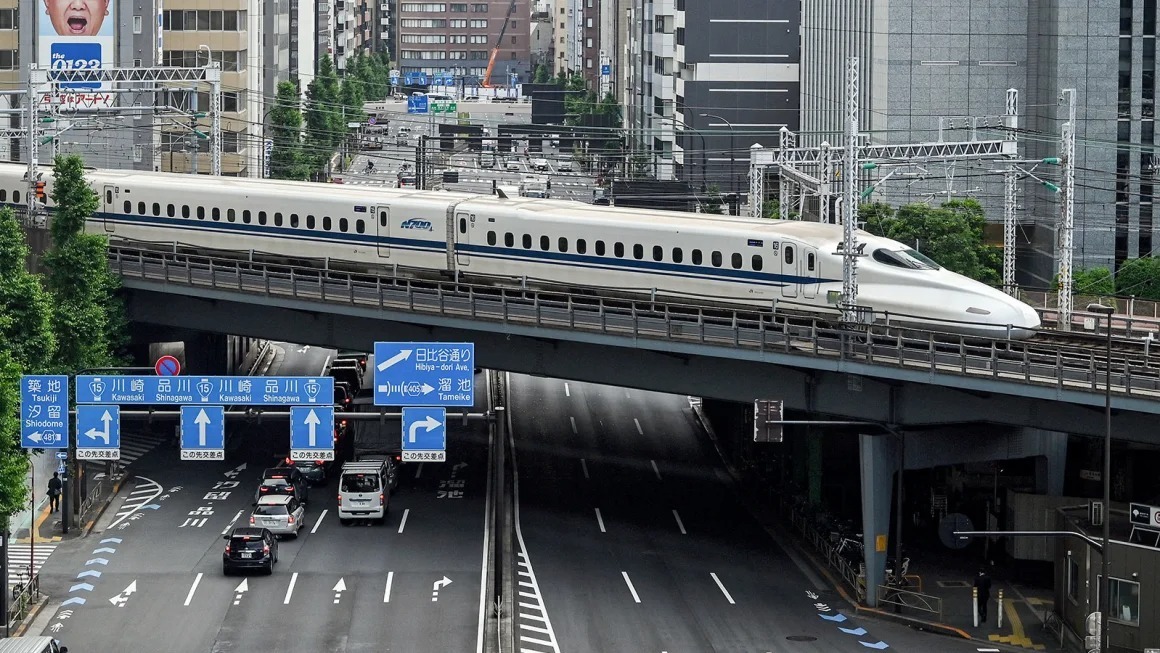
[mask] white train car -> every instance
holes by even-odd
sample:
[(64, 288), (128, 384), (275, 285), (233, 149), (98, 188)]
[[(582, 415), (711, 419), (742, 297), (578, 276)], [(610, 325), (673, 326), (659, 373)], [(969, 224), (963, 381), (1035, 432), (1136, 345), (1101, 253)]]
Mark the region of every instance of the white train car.
[[(834, 225), (597, 206), (555, 200), (126, 171), (94, 170), (87, 176), (102, 202), (89, 227), (112, 237), (188, 248), (294, 260), (329, 259), (332, 263), (360, 269), (394, 265), (415, 274), (473, 276), (493, 282), (548, 283), (612, 293), (745, 305), (767, 310), (776, 305), (814, 313), (835, 314), (842, 279), (841, 227)], [(1040, 324), (1036, 311), (999, 291), (946, 270), (900, 243), (860, 232), (865, 254), (859, 261), (859, 303), (881, 315), (889, 312), (892, 323), (978, 335), (1028, 338)], [(0, 164), (0, 203), (19, 204), (26, 187), (23, 165)]]

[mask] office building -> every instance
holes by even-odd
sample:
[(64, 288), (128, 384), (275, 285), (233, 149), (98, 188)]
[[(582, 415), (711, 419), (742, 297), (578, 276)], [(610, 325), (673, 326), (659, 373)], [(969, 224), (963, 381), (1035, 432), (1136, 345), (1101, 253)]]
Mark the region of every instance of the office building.
[[(530, 0), (489, 0), (473, 2), (400, 2), (398, 8), (397, 67), (402, 72), (450, 73), (468, 80), (503, 86), (530, 80), (531, 71), (530, 40)], [(497, 51), (489, 81), (484, 79), (493, 49)]]

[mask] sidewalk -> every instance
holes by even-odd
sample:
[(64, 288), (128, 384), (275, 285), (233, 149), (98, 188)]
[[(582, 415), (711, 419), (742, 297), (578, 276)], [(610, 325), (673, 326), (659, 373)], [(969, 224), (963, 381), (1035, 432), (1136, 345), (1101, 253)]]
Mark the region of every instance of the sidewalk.
[[(779, 497), (770, 493), (743, 491), (755, 479), (743, 479), (734, 468), (726, 463), (741, 501), (775, 541), (809, 561), (811, 565), (854, 609), (858, 615), (893, 621), (917, 629), (970, 640), (980, 643), (980, 650), (1029, 650), (1040, 651), (1059, 648), (1042, 627), (1045, 614), (1053, 608), (1052, 590), (1016, 584), (1004, 579), (1002, 570), (992, 571), (992, 595), (988, 607), (988, 621), (975, 627), (971, 589), (979, 567), (949, 550), (944, 554), (923, 552), (913, 555), (908, 576), (912, 583), (912, 589), (922, 595), (934, 612), (888, 604), (871, 609), (855, 598), (853, 589), (828, 562), (825, 554), (817, 550), (779, 510)], [(693, 405), (696, 417), (716, 446), (718, 438), (699, 405)], [(1002, 628), (997, 623), (997, 600), (1000, 588), (1004, 594)], [(814, 538), (822, 542), (828, 538)]]

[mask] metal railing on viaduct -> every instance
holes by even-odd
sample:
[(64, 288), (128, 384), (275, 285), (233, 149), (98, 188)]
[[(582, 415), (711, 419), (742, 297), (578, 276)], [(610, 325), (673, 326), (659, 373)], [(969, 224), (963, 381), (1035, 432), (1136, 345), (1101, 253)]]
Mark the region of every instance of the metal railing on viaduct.
[[(232, 302), (236, 311), (255, 306), (307, 310), (315, 314), (348, 315), (494, 334), (653, 351), (684, 358), (715, 359), (762, 364), (762, 377), (769, 377), (770, 363), (783, 371), (836, 374), (847, 395), (863, 391), (863, 381), (893, 386), (917, 384), (960, 392), (967, 412), (978, 410), (966, 395), (1034, 400), (1090, 410), (1103, 408), (1106, 353), (1099, 338), (1074, 340), (1051, 334), (1025, 341), (989, 340), (938, 333), (919, 333), (878, 325), (854, 332), (828, 321), (799, 314), (699, 306), (673, 302), (615, 299), (553, 291), (417, 279), (386, 271), (381, 274), (352, 273), (329, 269), (112, 246), (109, 263), (130, 290)], [(1111, 357), (1111, 392), (1117, 413), (1160, 414), (1160, 360), (1139, 340), (1118, 339)], [(702, 396), (747, 400), (784, 387), (745, 380), (726, 390), (729, 381), (717, 378), (721, 393), (701, 392)], [(800, 398), (796, 383), (787, 395), (787, 407), (837, 413), (819, 405), (817, 395)], [(656, 370), (656, 384), (636, 380), (638, 387), (698, 393)], [(1053, 427), (1036, 421), (1045, 410), (1035, 408), (1008, 423)], [(222, 332), (253, 335), (229, 324), (230, 312), (215, 317)], [(1074, 426), (1073, 418), (1061, 415), (1061, 421)], [(879, 395), (867, 392), (866, 401)]]

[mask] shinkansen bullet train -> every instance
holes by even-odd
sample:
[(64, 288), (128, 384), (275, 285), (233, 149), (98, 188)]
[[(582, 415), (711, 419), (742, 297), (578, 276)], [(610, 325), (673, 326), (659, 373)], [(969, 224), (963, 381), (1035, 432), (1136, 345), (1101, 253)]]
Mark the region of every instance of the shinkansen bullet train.
[[(596, 206), (575, 202), (456, 193), (113, 170), (90, 170), (86, 175), (101, 202), (87, 229), (118, 239), (174, 244), (203, 251), (234, 251), (290, 259), (323, 259), (359, 267), (396, 266), (413, 274), (459, 274), (460, 278), (560, 285), (590, 291), (648, 296), (679, 301), (737, 304), (834, 315), (842, 278), (841, 229), (838, 225)], [(858, 240), (866, 245), (858, 265), (859, 305), (890, 316), (891, 324), (973, 335), (1030, 338), (1041, 324), (1037, 313), (1029, 306), (990, 287), (944, 269), (902, 243), (860, 232)], [(28, 188), (23, 165), (0, 164), (0, 202), (20, 205)], [(51, 170), (43, 170), (51, 197)]]

